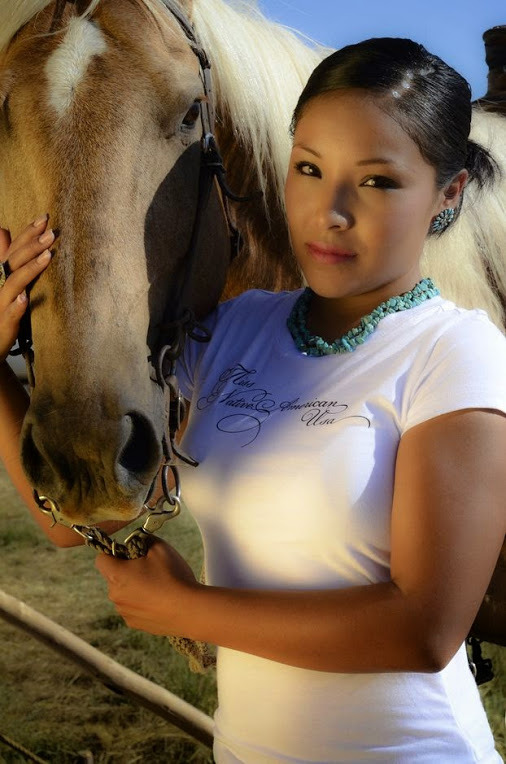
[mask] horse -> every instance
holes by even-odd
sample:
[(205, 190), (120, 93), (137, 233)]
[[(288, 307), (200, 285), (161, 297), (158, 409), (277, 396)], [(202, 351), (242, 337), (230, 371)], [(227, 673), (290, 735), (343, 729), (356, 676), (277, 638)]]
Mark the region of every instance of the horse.
[[(31, 289), (30, 300), (36, 381), (22, 431), (22, 462), (29, 481), (40, 492), (55, 499), (68, 523), (90, 526), (109, 519), (128, 521), (139, 515), (163, 457), (161, 445), (166, 421), (163, 393), (154, 380), (150, 361), (167, 305), (172, 305), (185, 273), (185, 260), (197, 213), (203, 125), (198, 118), (204, 103), (212, 101), (216, 112), (215, 132), (231, 189), (251, 200), (231, 204), (214, 181), (211, 185), (198, 230), (190, 300), (198, 318), (208, 313), (221, 300), (253, 287), (272, 290), (297, 288), (302, 282), (290, 249), (283, 204), (283, 188), (290, 147), (289, 123), (295, 102), (312, 69), (328, 52), (262, 16), (250, 3), (234, 8), (222, 0), (179, 0), (178, 9), (193, 22), (197, 40), (211, 61), (214, 94), (204, 90), (201, 65), (188, 31), (161, 0), (20, 0), (13, 7), (0, 9), (0, 223), (15, 235), (43, 210), (50, 212), (50, 225), (61, 232), (53, 248), (53, 262)], [(461, 218), (443, 238), (428, 240), (422, 269), (436, 281), (443, 295), (468, 308), (484, 308), (499, 327), (504, 325), (506, 226), (506, 120), (478, 108), (474, 109), (472, 137), (488, 147), (504, 175), (493, 190), (467, 189)], [(243, 237), (242, 252), (231, 263), (226, 212)]]

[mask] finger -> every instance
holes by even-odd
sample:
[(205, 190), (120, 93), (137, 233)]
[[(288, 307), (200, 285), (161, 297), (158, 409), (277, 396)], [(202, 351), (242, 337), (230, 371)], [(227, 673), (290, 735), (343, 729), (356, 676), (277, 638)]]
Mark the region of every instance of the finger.
[(23, 247), (35, 237), (35, 238), (43, 234), (47, 226), (49, 214), (39, 216), (34, 222), (33, 222), (28, 225), (11, 241), (9, 254), (16, 252), (19, 247)]
[(36, 258), (31, 260), (26, 264), (11, 273), (7, 279), (4, 285), (0, 290), (0, 313), (6, 310), (19, 294), (23, 293), (33, 280), (40, 275), (51, 261), (52, 255), (49, 250), (46, 250)]
[(36, 257), (53, 244), (57, 234), (51, 229), (44, 230), (41, 232), (36, 231), (32, 228), (32, 235), (27, 239), (22, 235), (13, 240), (7, 252), (9, 265), (12, 271), (14, 271), (21, 267)]
[(0, 227), (0, 261), (4, 261), (7, 257), (7, 252), (11, 243), (11, 239), (10, 234), (8, 230)]
[(19, 332), (19, 323), (27, 307), (28, 301), (25, 293), (21, 293), (8, 307), (7, 310), (0, 314), (0, 360), (4, 361), (15, 342)]

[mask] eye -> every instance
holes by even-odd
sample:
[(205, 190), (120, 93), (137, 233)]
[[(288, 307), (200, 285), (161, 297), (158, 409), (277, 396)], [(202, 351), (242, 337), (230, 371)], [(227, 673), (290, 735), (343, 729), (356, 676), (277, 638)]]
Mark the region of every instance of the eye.
[(196, 100), (186, 114), (183, 120), (181, 125), (182, 129), (192, 129), (195, 125), (197, 121), (200, 116), (200, 101)]
[(302, 175), (313, 177), (322, 178), (321, 173), (319, 168), (315, 164), (303, 161), (298, 161), (294, 166), (295, 171)]
[(371, 176), (362, 183), (363, 186), (374, 188), (390, 189), (399, 187), (397, 183), (391, 179), (384, 176)]

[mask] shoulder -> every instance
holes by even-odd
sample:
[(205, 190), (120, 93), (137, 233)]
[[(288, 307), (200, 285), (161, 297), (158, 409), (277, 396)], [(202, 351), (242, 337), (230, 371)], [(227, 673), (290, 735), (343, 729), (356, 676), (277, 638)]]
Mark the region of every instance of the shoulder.
[[(185, 343), (184, 355), (180, 363), (182, 380), (185, 373), (192, 386), (199, 379), (203, 379), (219, 364), (236, 362), (244, 353), (253, 349), (265, 355), (277, 335), (280, 326), (285, 323), (292, 305), (301, 291), (275, 293), (262, 290), (249, 290), (236, 297), (222, 303), (202, 322), (211, 337), (206, 343), (192, 340)], [(184, 391), (187, 398), (191, 397), (189, 382)]]
[(502, 333), (490, 320), (484, 311), (461, 308), (446, 300), (440, 300), (436, 310), (431, 313), (424, 322), (423, 329), (412, 344), (410, 369), (407, 380), (405, 404), (402, 417), (402, 432), (426, 420), (455, 411), (470, 408), (494, 409), (502, 412), (506, 412), (506, 339)]
[[(449, 352), (471, 359), (483, 356), (485, 360), (488, 353), (492, 351), (497, 354), (499, 361), (506, 358), (506, 338), (503, 331), (492, 322), (484, 310), (461, 307), (442, 297), (438, 297), (404, 314), (399, 314), (402, 320), (397, 322), (395, 326), (399, 345), (411, 352), (416, 358), (415, 368), (419, 371), (432, 362), (441, 360)], [(497, 360), (491, 357), (492, 364)]]
[(216, 310), (216, 323), (229, 320), (233, 317), (241, 316), (245, 318), (260, 319), (265, 318), (266, 315), (274, 314), (279, 310), (284, 310), (287, 305), (294, 302), (302, 290), (277, 292), (276, 293), (258, 289), (253, 289), (245, 292), (238, 296), (224, 302), (220, 304)]
[(260, 342), (260, 337), (272, 332), (280, 325), (285, 323), (293, 304), (300, 293), (300, 290), (293, 292), (281, 292), (275, 293), (257, 289), (247, 291), (238, 296), (220, 304), (214, 313), (208, 326), (212, 334), (212, 343), (214, 347), (221, 346), (224, 341), (229, 348), (231, 344), (237, 343), (241, 345), (255, 338)]
[(477, 360), (492, 366), (506, 363), (506, 338), (504, 334), (490, 319), (485, 311), (480, 309), (468, 309), (455, 305), (452, 301), (441, 299), (440, 310), (435, 317), (438, 325), (434, 338), (433, 353), (433, 359), (440, 359), (446, 355), (451, 355)]

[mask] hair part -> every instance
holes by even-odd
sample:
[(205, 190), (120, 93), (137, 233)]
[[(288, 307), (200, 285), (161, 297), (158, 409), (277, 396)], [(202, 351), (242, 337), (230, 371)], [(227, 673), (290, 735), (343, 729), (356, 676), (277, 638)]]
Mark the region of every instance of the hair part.
[[(402, 38), (373, 38), (356, 44), (347, 46), (327, 57), (314, 70), (299, 99), (293, 115), (290, 130), (292, 135), (309, 102), (319, 96), (346, 89), (361, 89), (373, 95), (379, 106), (400, 125), (416, 144), (425, 160), (435, 168), (437, 189), (445, 188), (464, 168), (470, 173), (468, 182), (474, 182), (481, 189), (494, 181), (498, 172), (498, 166), (487, 150), (469, 138), (472, 111), (470, 86), (462, 76), (438, 57), (428, 52), (421, 44)], [(454, 219), (460, 214), (463, 197), (462, 193)]]

